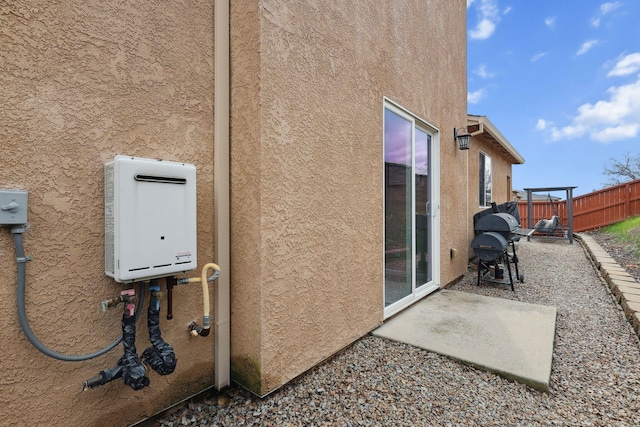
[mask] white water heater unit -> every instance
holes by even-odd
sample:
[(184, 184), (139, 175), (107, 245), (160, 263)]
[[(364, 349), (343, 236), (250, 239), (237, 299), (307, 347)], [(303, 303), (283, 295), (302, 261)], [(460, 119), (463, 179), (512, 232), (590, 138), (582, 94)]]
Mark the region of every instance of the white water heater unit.
[(105, 165), (105, 273), (119, 282), (143, 281), (149, 279), (174, 275), (195, 269), (197, 264), (196, 181), (196, 167), (191, 164), (126, 156), (116, 156), (114, 160)]

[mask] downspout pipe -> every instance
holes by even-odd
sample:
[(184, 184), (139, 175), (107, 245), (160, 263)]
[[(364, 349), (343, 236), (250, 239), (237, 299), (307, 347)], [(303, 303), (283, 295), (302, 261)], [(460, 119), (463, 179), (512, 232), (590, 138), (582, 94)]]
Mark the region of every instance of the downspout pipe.
[(231, 385), (230, 314), (230, 278), (231, 274), (230, 259), (230, 100), (230, 0), (214, 0), (214, 170), (215, 248), (215, 258), (222, 270), (228, 272), (218, 279), (215, 289), (214, 349), (215, 353), (215, 385), (218, 390)]

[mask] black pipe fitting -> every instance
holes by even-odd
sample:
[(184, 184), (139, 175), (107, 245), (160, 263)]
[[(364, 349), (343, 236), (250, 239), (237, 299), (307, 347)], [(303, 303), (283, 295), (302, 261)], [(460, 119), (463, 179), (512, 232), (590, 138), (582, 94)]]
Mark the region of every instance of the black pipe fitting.
[(159, 326), (160, 322), (160, 299), (162, 296), (157, 280), (151, 280), (149, 287), (151, 294), (148, 310), (148, 321), (149, 339), (152, 345), (144, 351), (141, 358), (143, 362), (147, 362), (152, 369), (161, 375), (167, 375), (172, 373), (175, 369), (177, 363), (177, 359), (172, 346), (163, 340)]
[(136, 331), (135, 318), (124, 312), (122, 321), (124, 354), (117, 364), (122, 367), (122, 378), (125, 384), (129, 385), (132, 389), (137, 390), (141, 389), (149, 385), (150, 381), (146, 374), (146, 369), (138, 357), (135, 345), (135, 337)]
[(89, 379), (84, 382), (83, 386), (83, 390), (87, 390), (90, 388), (96, 388), (116, 379), (122, 377), (123, 368), (120, 364), (116, 366), (102, 371), (96, 376)]
[(204, 337), (208, 336), (210, 332), (210, 328), (204, 328), (200, 326), (196, 323), (195, 322), (191, 322), (188, 326), (188, 330), (193, 334), (191, 335), (198, 335)]
[(124, 349), (124, 353), (115, 367), (103, 370), (98, 375), (86, 380), (83, 384), (83, 390), (87, 390), (90, 388), (96, 388), (105, 384), (118, 378), (122, 378), (125, 383), (135, 390), (139, 390), (149, 385), (150, 381), (146, 374), (146, 369), (138, 357), (136, 352), (135, 341), (135, 327), (136, 317), (128, 315), (126, 308), (122, 320), (122, 340)]
[(154, 300), (152, 299), (149, 306), (148, 313), (148, 319), (149, 339), (152, 345), (145, 350), (142, 355), (142, 361), (148, 363), (154, 371), (161, 375), (167, 375), (174, 372), (177, 362), (176, 356), (172, 346), (164, 341), (161, 335), (159, 324), (159, 310), (153, 307)]
[(166, 319), (169, 320), (173, 319), (172, 306), (172, 295), (173, 287), (177, 285), (177, 279), (174, 277), (168, 277), (164, 280), (166, 280), (167, 295), (167, 310)]

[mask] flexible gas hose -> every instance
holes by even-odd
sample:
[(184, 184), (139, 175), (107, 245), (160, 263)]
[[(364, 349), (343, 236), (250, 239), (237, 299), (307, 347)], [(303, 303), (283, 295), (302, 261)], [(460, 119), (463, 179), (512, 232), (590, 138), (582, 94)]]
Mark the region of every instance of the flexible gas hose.
[[(219, 276), (221, 272), (220, 267), (214, 263), (208, 263), (203, 267), (200, 277), (179, 279), (178, 283), (182, 284), (191, 283), (201, 283), (203, 295), (203, 326), (201, 327), (194, 322), (189, 325), (189, 329), (193, 336), (208, 336), (210, 331), (211, 324), (210, 319), (210, 307), (208, 282), (216, 280)], [(211, 276), (207, 277), (207, 273), (209, 269), (213, 269), (215, 271)]]

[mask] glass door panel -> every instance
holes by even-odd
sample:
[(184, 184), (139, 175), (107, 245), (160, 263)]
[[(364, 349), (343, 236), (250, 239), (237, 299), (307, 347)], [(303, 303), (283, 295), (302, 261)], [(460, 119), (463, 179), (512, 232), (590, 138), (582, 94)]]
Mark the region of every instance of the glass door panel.
[(412, 122), (385, 108), (384, 113), (385, 171), (385, 306), (388, 306), (412, 294), (413, 290), (413, 244), (412, 173), (412, 153), (413, 127)]
[(415, 196), (414, 205), (416, 222), (415, 227), (415, 261), (414, 265), (416, 278), (416, 288), (424, 285), (432, 280), (431, 243), (431, 186), (430, 161), (431, 135), (419, 128), (415, 128)]

